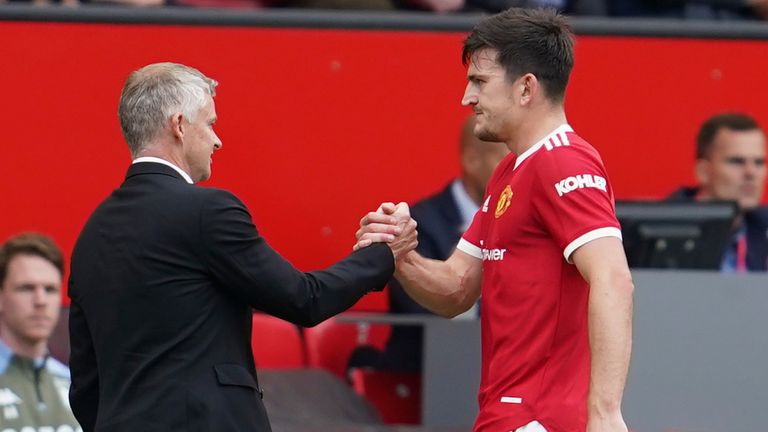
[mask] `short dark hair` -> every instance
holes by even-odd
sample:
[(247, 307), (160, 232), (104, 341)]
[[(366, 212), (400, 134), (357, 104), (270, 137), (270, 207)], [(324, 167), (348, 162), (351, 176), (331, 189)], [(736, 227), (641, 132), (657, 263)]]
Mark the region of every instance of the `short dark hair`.
[(574, 60), (573, 47), (574, 43), (573, 34), (566, 18), (553, 9), (534, 9), (512, 8), (501, 13), (482, 19), (465, 40), (462, 55), (463, 64), (468, 65), (473, 54), (483, 49), (489, 48), (498, 51), (497, 61), (504, 69), (508, 80), (512, 81), (527, 73), (531, 73), (541, 82), (549, 99), (555, 101), (563, 101)]
[(761, 129), (757, 122), (747, 114), (739, 113), (720, 113), (710, 118), (703, 123), (699, 130), (696, 140), (696, 159), (706, 159), (710, 155), (715, 136), (722, 129), (727, 129), (735, 131), (742, 131), (759, 130)]
[(8, 239), (0, 248), (0, 288), (4, 284), (9, 264), (14, 257), (18, 255), (29, 255), (38, 256), (48, 261), (56, 267), (63, 277), (64, 271), (64, 258), (62, 252), (56, 244), (51, 238), (41, 234), (35, 233), (23, 233)]

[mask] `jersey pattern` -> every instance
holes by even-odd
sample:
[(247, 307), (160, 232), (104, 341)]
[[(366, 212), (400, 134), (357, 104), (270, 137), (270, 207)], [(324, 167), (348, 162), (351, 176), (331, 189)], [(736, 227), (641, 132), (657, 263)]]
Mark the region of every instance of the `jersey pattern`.
[(518, 157), (512, 153), (500, 163), (489, 182), (485, 201), (458, 246), (460, 250), (483, 260), (483, 273), (481, 307), (482, 343), (482, 369), (479, 396), (480, 412), (474, 428), (475, 432), (510, 431), (537, 419), (550, 432), (572, 432), (585, 430), (590, 359), (587, 325), (588, 286), (570, 260), (573, 252), (590, 241), (607, 236), (622, 237), (615, 215), (614, 195), (600, 156), (594, 148), (575, 134), (568, 125), (562, 125)]

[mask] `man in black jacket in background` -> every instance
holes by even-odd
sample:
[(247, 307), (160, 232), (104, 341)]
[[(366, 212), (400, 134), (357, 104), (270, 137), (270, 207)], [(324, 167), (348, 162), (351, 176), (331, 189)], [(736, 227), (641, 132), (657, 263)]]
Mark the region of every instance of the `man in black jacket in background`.
[(415, 222), (391, 228), (391, 243), (366, 246), (325, 270), (307, 273), (300, 272), (273, 250), (258, 233), (244, 204), (229, 192), (194, 185), (210, 176), (211, 156), (222, 145), (212, 128), (216, 120), (214, 100), (216, 82), (189, 66), (160, 62), (132, 72), (123, 88), (119, 110), (120, 123), (133, 160), (123, 184), (96, 209), (84, 227), (73, 252), (69, 293), (71, 299), (70, 322), (72, 387), (69, 395), (74, 413), (86, 432), (270, 431), (269, 423), (262, 403), (250, 345), (252, 307), (299, 325), (312, 326), (346, 309), (372, 289), (381, 289), (391, 277), (396, 259), (416, 246)]

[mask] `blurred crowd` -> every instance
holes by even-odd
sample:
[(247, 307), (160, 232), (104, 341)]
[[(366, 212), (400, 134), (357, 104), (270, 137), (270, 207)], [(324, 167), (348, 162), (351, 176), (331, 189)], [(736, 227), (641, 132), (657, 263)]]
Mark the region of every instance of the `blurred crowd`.
[(553, 8), (570, 15), (581, 16), (634, 17), (709, 20), (763, 20), (768, 18), (768, 0), (0, 0), (0, 5), (12, 3), (29, 3), (40, 6), (57, 5), (71, 7), (99, 5), (119, 5), (135, 7), (163, 7), (167, 6), (182, 7), (251, 9), (274, 8), (294, 8), (340, 10), (377, 10), (382, 11), (403, 10), (442, 13), (495, 13), (512, 7)]

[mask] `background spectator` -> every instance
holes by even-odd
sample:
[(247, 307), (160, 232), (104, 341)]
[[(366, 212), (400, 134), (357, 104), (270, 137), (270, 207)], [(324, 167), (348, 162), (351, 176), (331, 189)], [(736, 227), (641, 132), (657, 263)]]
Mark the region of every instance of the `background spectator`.
[(669, 197), (673, 200), (732, 200), (738, 203), (740, 214), (735, 222), (733, 238), (723, 257), (721, 271), (765, 271), (768, 257), (768, 207), (760, 205), (766, 178), (765, 153), (765, 134), (754, 119), (745, 114), (737, 113), (717, 114), (704, 122), (698, 133), (696, 145), (696, 158), (695, 173), (699, 183), (698, 186), (681, 188)]
[(0, 407), (0, 425), (3, 430), (42, 430), (44, 426), (56, 431), (69, 426), (73, 430), (80, 430), (69, 406), (68, 395), (70, 381), (68, 368), (48, 355), (47, 343), (60, 315), (60, 300), (64, 261), (61, 251), (50, 238), (37, 234), (29, 233), (10, 238), (0, 249)]

